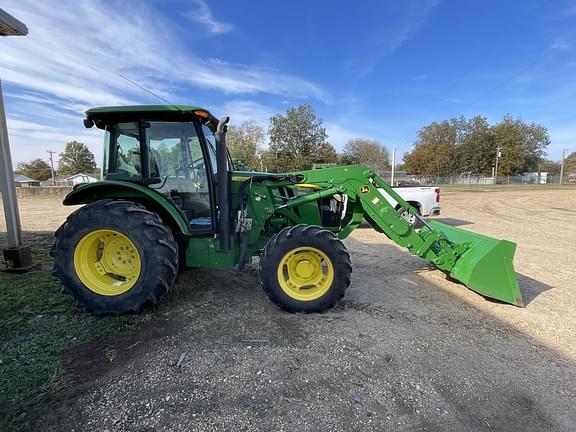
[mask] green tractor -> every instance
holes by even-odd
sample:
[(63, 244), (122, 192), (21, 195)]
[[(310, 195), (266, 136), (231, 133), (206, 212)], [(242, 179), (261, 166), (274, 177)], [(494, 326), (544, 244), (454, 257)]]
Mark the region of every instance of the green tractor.
[(425, 225), (418, 231), (393, 208), (376, 188), (382, 188), (398, 202), (402, 212), (408, 211), (419, 219), (418, 213), (367, 167), (358, 165), (340, 166), (283, 174), (235, 171), (225, 142), (228, 117), (218, 120), (207, 110), (192, 106), (159, 105), (93, 108), (87, 111), (84, 125), (104, 130), (105, 140), (102, 181), (78, 186), (64, 198), (64, 205), (86, 204), (72, 213), (56, 232), (53, 250), (54, 272), (64, 287), (79, 303), (98, 314), (117, 314), (139, 311), (145, 304), (157, 302), (173, 285), (179, 269), (193, 267), (243, 268), (255, 257), (259, 257), (259, 278), (263, 289), (276, 305), (289, 312), (321, 312), (335, 305), (349, 287), (352, 268), (349, 254), (342, 241), (365, 220), (376, 230), (482, 295), (517, 305), (523, 305), (513, 266), (515, 243), (493, 239), (436, 222), (419, 221)]

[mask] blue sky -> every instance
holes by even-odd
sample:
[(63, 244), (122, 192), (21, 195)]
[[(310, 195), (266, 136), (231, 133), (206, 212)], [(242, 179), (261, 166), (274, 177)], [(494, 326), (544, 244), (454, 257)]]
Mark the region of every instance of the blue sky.
[(122, 74), (172, 102), (202, 105), (218, 116), (229, 114), (235, 124), (252, 118), (266, 128), (271, 115), (304, 102), (311, 103), (323, 119), (331, 142), (339, 151), (349, 138), (360, 137), (374, 138), (402, 153), (410, 150), (417, 130), (432, 121), (458, 116), (486, 115), (492, 123), (507, 113), (548, 127), (552, 140), (548, 157), (558, 161), (562, 148), (576, 152), (576, 1), (479, 1), (438, 0), (337, 2), (333, 1), (243, 2), (196, 0), (137, 1), (57, 0), (49, 1), (5, 0), (1, 6), (29, 26), (29, 36), (0, 39), (0, 73), (3, 83), (14, 163), (47, 157), (46, 149), (62, 151), (65, 143), (73, 138), (84, 142), (101, 158), (101, 134), (82, 127), (83, 111), (92, 106), (123, 104), (158, 103), (157, 99), (121, 78)]

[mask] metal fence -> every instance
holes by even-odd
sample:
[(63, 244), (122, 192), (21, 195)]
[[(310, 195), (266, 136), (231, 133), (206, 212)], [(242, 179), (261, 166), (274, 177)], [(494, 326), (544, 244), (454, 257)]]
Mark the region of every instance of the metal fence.
[[(404, 175), (394, 176), (394, 186), (440, 185), (479, 185), (492, 185), (496, 184), (495, 177), (490, 177), (477, 175), (441, 177), (424, 176)], [(531, 173), (528, 175), (498, 176), (497, 181), (497, 185), (538, 185), (555, 184), (572, 185), (576, 186), (576, 175), (564, 176), (560, 182), (560, 176), (542, 175), (534, 175)], [(384, 176), (384, 180), (390, 180), (390, 176)]]

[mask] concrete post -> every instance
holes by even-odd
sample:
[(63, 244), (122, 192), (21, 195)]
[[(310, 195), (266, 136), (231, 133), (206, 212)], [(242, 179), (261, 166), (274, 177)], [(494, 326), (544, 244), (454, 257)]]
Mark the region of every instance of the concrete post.
[[(15, 271), (26, 271), (34, 268), (30, 248), (22, 246), (21, 229), (12, 165), (4, 107), (1, 80), (0, 82), (0, 192), (2, 195), (3, 205), (7, 229), (8, 248), (3, 251), (4, 258), (8, 266), (8, 270)], [(15, 18), (10, 15), (0, 8), (0, 36), (25, 36), (28, 32), (27, 27)]]
[(19, 271), (25, 271), (34, 267), (30, 249), (22, 245), (21, 231), (21, 227), (14, 181), (11, 157), (3, 98), (1, 80), (0, 81), (0, 191), (2, 195), (3, 206), (7, 230), (8, 249), (3, 250), (3, 256), (8, 265), (8, 270)]
[(14, 182), (7, 127), (2, 92), (2, 85), (0, 79), (0, 190), (2, 193), (3, 206), (7, 228), (8, 242), (8, 248), (14, 248), (21, 246), (21, 228)]

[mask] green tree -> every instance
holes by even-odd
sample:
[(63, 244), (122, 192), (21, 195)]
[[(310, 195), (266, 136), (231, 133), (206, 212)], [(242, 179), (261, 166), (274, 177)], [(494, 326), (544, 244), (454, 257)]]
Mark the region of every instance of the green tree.
[(499, 174), (504, 175), (511, 175), (522, 172), (537, 171), (539, 166), (542, 162), (545, 154), (546, 148), (550, 143), (550, 139), (546, 128), (533, 123), (529, 124), (523, 122), (519, 119), (514, 119), (511, 115), (506, 115), (500, 122), (493, 127), (496, 143), (500, 148), (501, 154), (501, 158), (499, 162)]
[(327, 142), (320, 145), (319, 149), (317, 154), (313, 156), (312, 163), (338, 163), (338, 156), (334, 147), (329, 143)]
[(576, 173), (576, 152), (573, 152), (565, 158), (564, 163), (564, 175), (568, 175)]
[(75, 141), (67, 142), (64, 152), (60, 153), (60, 157), (57, 170), (60, 175), (74, 175), (82, 172), (87, 173), (92, 173), (96, 168), (96, 164), (94, 154), (89, 150), (85, 144)]
[(226, 139), (228, 148), (233, 159), (242, 160), (246, 169), (255, 170), (260, 169), (260, 154), (262, 150), (265, 134), (264, 130), (254, 120), (249, 120), (238, 126), (230, 126), (228, 130)]
[(52, 177), (51, 169), (50, 165), (42, 159), (35, 159), (28, 163), (20, 163), (17, 165), (16, 172), (31, 178), (35, 180), (43, 181), (47, 180)]
[(348, 141), (343, 150), (343, 162), (350, 164), (362, 164), (371, 167), (375, 172), (379, 173), (390, 168), (389, 152), (382, 144), (375, 140), (372, 139), (356, 138)]
[(313, 163), (328, 163), (336, 161), (336, 153), (333, 147), (328, 143), (325, 129), (322, 125), (322, 120), (318, 117), (310, 104), (304, 104), (297, 107), (291, 107), (287, 109), (286, 115), (278, 114), (270, 118), (269, 135), (269, 152), (266, 156), (272, 171), (291, 171), (311, 168)]
[(546, 160), (541, 163), (540, 169), (542, 172), (546, 172), (550, 175), (554, 176), (558, 176), (560, 174), (561, 164), (558, 162), (552, 161), (550, 160)]
[(412, 174), (430, 176), (447, 176), (452, 175), (457, 134), (457, 127), (454, 120), (449, 121), (435, 122), (423, 127), (417, 134), (417, 139), (411, 152), (404, 155), (404, 162), (407, 171)]
[(539, 125), (525, 123), (508, 115), (495, 125), (491, 127), (484, 116), (478, 116), (468, 119), (462, 117), (440, 122), (434, 122), (420, 129), (412, 151), (404, 155), (406, 170), (413, 174), (443, 177), (467, 174), (477, 174), (490, 175), (495, 161), (497, 148), (499, 145), (502, 156), (499, 162), (499, 174), (508, 175), (525, 171), (535, 171), (544, 161), (545, 150), (550, 141), (547, 130)]
[(456, 141), (452, 175), (457, 175), (470, 173), (477, 174), (490, 175), (495, 161), (496, 153), (496, 146), (494, 133), (486, 118), (482, 116), (476, 116), (468, 120), (463, 117), (453, 121), (457, 131), (457, 141)]

